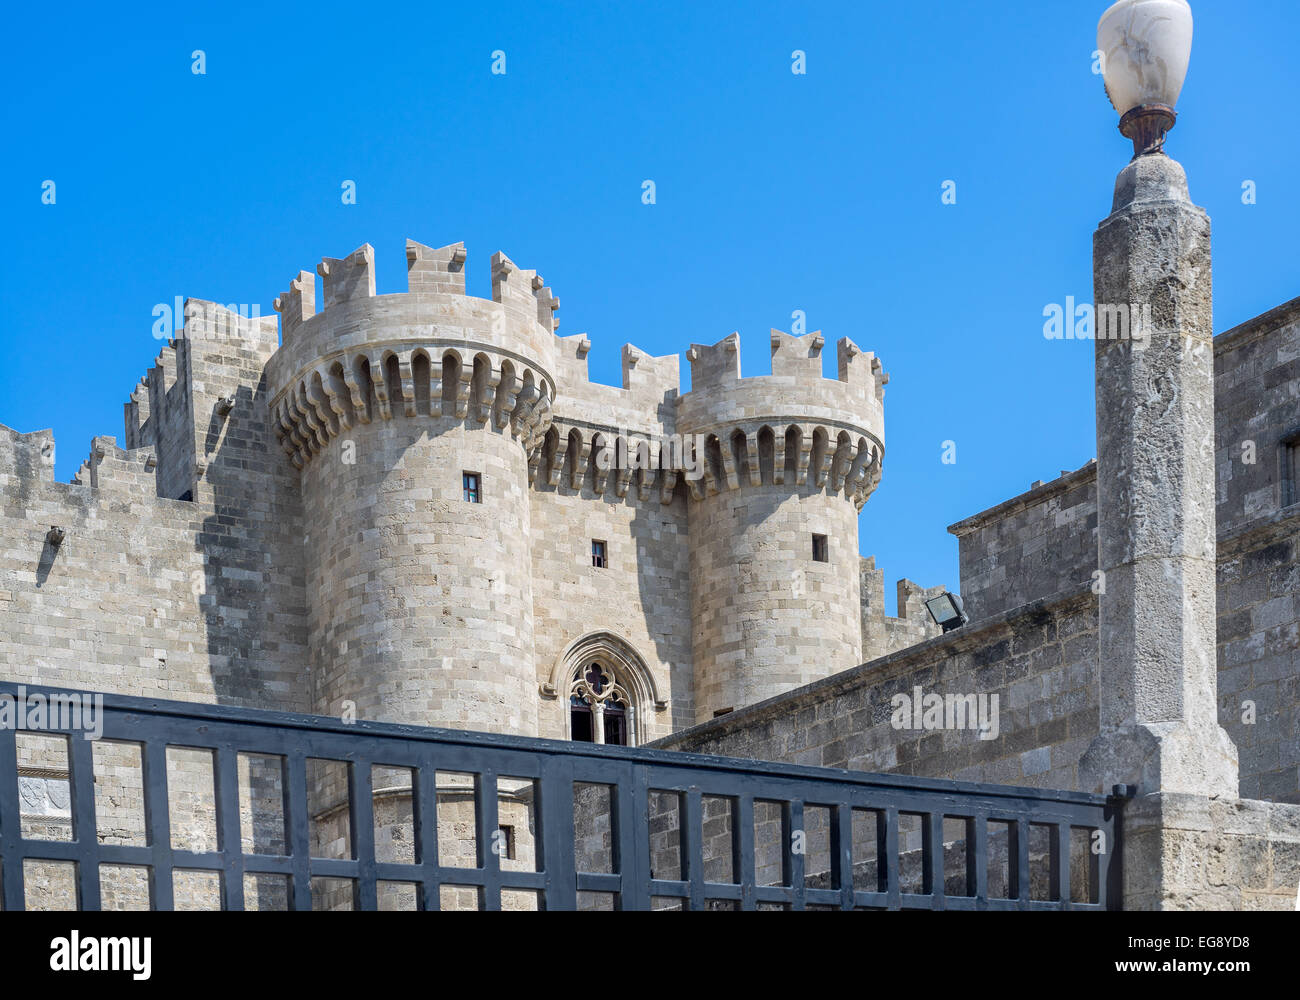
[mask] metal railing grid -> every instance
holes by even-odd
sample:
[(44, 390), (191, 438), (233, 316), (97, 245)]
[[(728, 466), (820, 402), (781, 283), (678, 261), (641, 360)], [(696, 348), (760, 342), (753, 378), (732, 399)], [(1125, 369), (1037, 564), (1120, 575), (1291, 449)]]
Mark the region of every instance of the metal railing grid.
[[(439, 909), (442, 886), (470, 887), (478, 892), (480, 909), (500, 909), (503, 890), (532, 891), (546, 909), (576, 909), (580, 893), (609, 893), (620, 909), (650, 909), (668, 902), (688, 910), (720, 905), (902, 909), (1041, 910), (1119, 908), (1119, 800), (1094, 795), (835, 770), (636, 748), (626, 748), (334, 719), (237, 708), (103, 695), (103, 740), (140, 744), (147, 847), (102, 843), (97, 833), (92, 742), (75, 733), (68, 741), (72, 838), (67, 841), (25, 839), (21, 833), (15, 730), (0, 728), (0, 865), (3, 909), (24, 909), (24, 862), (75, 863), (78, 909), (101, 908), (100, 864), (147, 867), (151, 908), (173, 909), (173, 871), (219, 872), (223, 909), (244, 909), (246, 873), (287, 876), (289, 909), (311, 909), (313, 878), (351, 879), (357, 909), (376, 909), (379, 882), (414, 884), (420, 908)], [(213, 754), (217, 850), (207, 852), (177, 850), (171, 842), (167, 748), (205, 749)], [(246, 853), (242, 846), (237, 758), (241, 753), (281, 757), (286, 851), (281, 854)], [(351, 858), (312, 857), (308, 805), (308, 759), (340, 761), (347, 765)], [(374, 765), (411, 769), (415, 864), (376, 861), (371, 769)], [(536, 871), (505, 870), (490, 843), (498, 825), (497, 777), (533, 780)], [(477, 867), (439, 864), (437, 772), (473, 774)], [(610, 787), (609, 872), (583, 871), (575, 845), (574, 783)], [(706, 797), (731, 800), (732, 881), (707, 881), (702, 830)], [(651, 792), (675, 796), (680, 805), (676, 830), (681, 863), (675, 879), (652, 873)], [(806, 885), (805, 860), (794, 836), (813, 807), (829, 814), (829, 888)], [(756, 873), (755, 804), (775, 802), (780, 810), (780, 885), (761, 885)], [(903, 816), (920, 818), (921, 892), (903, 891), (899, 827)], [(1071, 829), (1093, 831), (1106, 850), (1088, 855), (1087, 900), (1071, 900)], [(964, 824), (965, 895), (946, 892), (944, 818)], [(1030, 831), (1034, 825), (1048, 828), (1049, 899), (1031, 897)], [(989, 823), (1006, 824), (1006, 899), (989, 895)], [(874, 874), (862, 874), (863, 844), (853, 845), (854, 813), (874, 812)], [(53, 689), (25, 687), (26, 694), (54, 695)], [(13, 684), (0, 684), (0, 695), (19, 693)]]

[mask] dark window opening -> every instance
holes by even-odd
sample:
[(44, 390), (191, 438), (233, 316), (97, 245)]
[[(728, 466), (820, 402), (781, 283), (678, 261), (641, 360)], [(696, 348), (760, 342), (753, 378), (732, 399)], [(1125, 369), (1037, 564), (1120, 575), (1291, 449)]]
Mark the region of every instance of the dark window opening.
[(193, 502), (193, 491), (187, 491), (181, 495), (177, 500), (184, 502)]
[(607, 563), (606, 542), (599, 540), (592, 540), (592, 565), (596, 568), (607, 568)]
[(827, 535), (817, 534), (812, 535), (812, 556), (814, 561), (821, 562), (829, 562), (828, 539)]
[[(606, 745), (628, 746), (628, 726), (626, 706), (616, 703), (607, 703), (603, 708), (604, 741)], [(581, 698), (575, 696), (571, 701), (571, 737), (574, 741), (585, 742), (595, 742), (594, 721), (591, 707)]]
[(463, 492), (465, 501), (471, 503), (481, 503), (481, 490), (480, 475), (477, 473), (465, 472), (463, 475)]
[(574, 696), (571, 700), (571, 736), (574, 741), (587, 742), (594, 742), (594, 734), (592, 724), (592, 715), (590, 707), (581, 698)]
[(501, 853), (501, 857), (508, 860), (516, 860), (516, 845), (515, 830), (512, 825), (501, 825), (499, 828), (500, 833)]
[(627, 723), (625, 706), (618, 704), (607, 704), (604, 711), (605, 745), (627, 746)]
[(1281, 452), (1281, 505), (1287, 507), (1300, 503), (1300, 485), (1297, 475), (1300, 470), (1300, 435), (1296, 435), (1283, 442)]

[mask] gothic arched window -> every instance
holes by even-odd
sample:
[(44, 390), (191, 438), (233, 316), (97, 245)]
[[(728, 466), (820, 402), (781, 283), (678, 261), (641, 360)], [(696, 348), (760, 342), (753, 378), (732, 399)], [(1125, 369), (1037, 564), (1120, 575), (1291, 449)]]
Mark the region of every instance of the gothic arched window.
[(634, 735), (631, 731), (633, 716), (631, 699), (611, 667), (601, 661), (592, 661), (576, 670), (572, 677), (570, 688), (570, 731), (573, 740), (616, 745), (634, 745)]

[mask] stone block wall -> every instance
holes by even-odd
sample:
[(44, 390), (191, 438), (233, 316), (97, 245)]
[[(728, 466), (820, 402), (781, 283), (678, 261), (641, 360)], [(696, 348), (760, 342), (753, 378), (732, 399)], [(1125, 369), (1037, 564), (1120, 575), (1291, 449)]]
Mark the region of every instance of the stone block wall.
[(1300, 492), (1295, 489), (1293, 464), (1288, 462), (1290, 446), (1300, 440), (1300, 299), (1292, 300), (1215, 338), (1217, 511), (1219, 534), (1230, 534), (1258, 520), (1266, 520), (1280, 509), (1300, 503)]
[[(1076, 789), (1078, 761), (1097, 733), (1096, 599), (1088, 589), (994, 617), (674, 735), (655, 744), (662, 748), (828, 767), (1060, 789)], [(981, 739), (972, 722), (967, 728), (927, 729), (925, 718), (906, 717), (907, 728), (894, 728), (895, 694), (913, 698), (918, 687), (924, 695), (985, 697), (989, 712), (997, 696), (996, 738)]]
[[(307, 710), (306, 648), (301, 589), (292, 587), (294, 573), (274, 564), (266, 547), (254, 549), (266, 563), (259, 570), (283, 585), (261, 589), (251, 601), (236, 576), (226, 574), (220, 558), (210, 558), (198, 540), (227, 516), (210, 499), (187, 502), (155, 497), (140, 473), (149, 451), (125, 452), (98, 438), (94, 486), (53, 482), (53, 442), (48, 432), (24, 435), (0, 427), (0, 676), (8, 681), (171, 699)], [(56, 547), (45, 536), (52, 524), (64, 528), (64, 541)], [(228, 656), (227, 649), (255, 650), (255, 661)]]
[(1219, 720), (1238, 748), (1241, 794), (1245, 797), (1300, 804), (1300, 508), (1220, 541), (1218, 569), (1218, 680)]
[[(841, 498), (828, 497), (812, 485), (744, 487), (696, 502), (691, 508), (690, 589), (693, 608), (693, 658), (696, 674), (696, 722), (758, 701), (860, 663), (862, 634), (859, 616), (857, 510)], [(813, 533), (826, 537), (827, 562), (814, 559)]]
[[(302, 470), (307, 521), (312, 527), (306, 553), (316, 712), (338, 716), (350, 700), (359, 718), (536, 735), (537, 699), (533, 678), (531, 573), (518, 571), (529, 560), (529, 516), (525, 457), (516, 440), (483, 427), (467, 428), (455, 417), (376, 421), (333, 441)], [(480, 475), (480, 503), (464, 500), (463, 472)]]
[[(691, 610), (689, 590), (684, 585), (688, 560), (685, 491), (678, 489), (666, 505), (657, 493), (642, 501), (634, 490), (621, 499), (611, 492), (595, 493), (595, 468), (587, 468), (576, 489), (562, 476), (555, 486), (539, 482), (532, 492), (533, 529), (531, 559), (534, 584), (534, 651), (537, 686), (554, 683), (556, 694), (541, 701), (538, 735), (565, 740), (569, 735), (569, 682), (578, 665), (564, 656), (572, 644), (585, 634), (604, 633), (615, 636), (641, 655), (646, 670), (666, 702), (662, 709), (647, 703), (636, 706), (638, 743), (645, 743), (694, 723), (690, 635)], [(593, 566), (592, 541), (605, 542), (606, 566)]]
[[(1215, 338), (1216, 452), (1218, 554), (1217, 583), (1219, 721), (1239, 748), (1240, 793), (1247, 798), (1300, 803), (1300, 566), (1300, 492), (1293, 484), (1298, 468), (1294, 446), (1300, 439), (1300, 299), (1287, 303)], [(962, 594), (973, 620), (1007, 610), (1047, 587), (1088, 584), (1096, 567), (1096, 496), (1095, 463), (950, 527), (960, 539)]]
[(862, 662), (870, 662), (941, 634), (941, 628), (935, 624), (925, 607), (925, 601), (945, 592), (942, 586), (924, 588), (906, 579), (896, 582), (898, 617), (887, 616), (884, 603), (884, 571), (876, 568), (874, 556), (860, 559)]
[[(196, 472), (192, 447), (194, 419), (189, 380), (182, 377), (187, 360), (187, 344), (182, 337), (162, 347), (153, 367), (146, 374), (149, 416), (147, 421), (137, 434), (142, 445), (154, 445), (157, 459), (157, 496), (178, 500), (192, 491)], [(128, 441), (134, 435), (128, 430)]]
[(1097, 565), (1097, 525), (1096, 466), (1094, 461), (1049, 483), (1036, 483), (1028, 492), (953, 525), (947, 530), (959, 538), (961, 590), (965, 611), (974, 620), (1001, 614), (1049, 595), (1090, 584)]
[[(1300, 880), (1300, 805), (1247, 800), (1224, 800), (1166, 793), (1139, 797), (1126, 804), (1123, 818), (1125, 843), (1124, 908), (1147, 910), (1295, 910)], [(1177, 885), (1175, 890), (1162, 889), (1162, 885)]]
[(1239, 748), (1242, 796), (1300, 804), (1300, 494), (1295, 487), (1297, 445), (1300, 441), (1300, 302), (1297, 298), (1216, 338), (1216, 455), (1219, 544), (1218, 561), (1218, 649), (1220, 721)]

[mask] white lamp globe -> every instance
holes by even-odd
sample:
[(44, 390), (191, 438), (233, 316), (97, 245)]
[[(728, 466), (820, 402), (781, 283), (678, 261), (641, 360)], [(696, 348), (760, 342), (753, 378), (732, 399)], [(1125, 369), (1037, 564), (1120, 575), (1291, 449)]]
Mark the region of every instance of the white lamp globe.
[(1190, 56), (1193, 32), (1192, 12), (1186, 0), (1119, 0), (1104, 13), (1098, 24), (1098, 48), (1104, 57), (1104, 77), (1107, 93), (1116, 110), (1122, 115), (1143, 105), (1162, 105), (1171, 109), (1175, 107), (1185, 79)]
[(1102, 54), (1106, 93), (1120, 116), (1119, 131), (1134, 142), (1135, 157), (1163, 153), (1165, 135), (1176, 123), (1175, 107), (1185, 79), (1190, 56), (1193, 30), (1192, 13), (1186, 0), (1119, 0), (1104, 13), (1098, 24), (1098, 49)]

